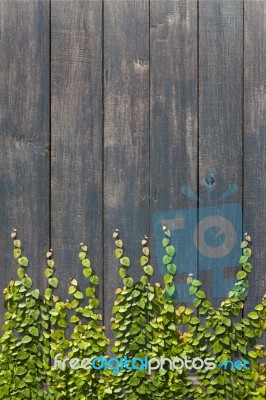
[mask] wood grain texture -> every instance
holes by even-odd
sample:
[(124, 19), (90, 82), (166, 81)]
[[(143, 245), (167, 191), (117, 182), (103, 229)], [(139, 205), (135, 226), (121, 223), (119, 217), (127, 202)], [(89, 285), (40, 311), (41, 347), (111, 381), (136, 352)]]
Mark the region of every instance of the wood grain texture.
[(44, 282), (44, 275), (41, 271), (41, 267), (45, 262), (45, 252), (49, 245), (49, 81), (49, 1), (0, 1), (0, 47), (0, 149), (0, 237), (1, 311), (3, 302), (2, 290), (12, 277), (16, 279), (16, 264), (13, 260), (11, 234), (13, 227), (18, 228), (19, 236), (23, 243), (23, 247), (30, 260), (29, 272), (36, 286), (41, 289)]
[(60, 1), (54, 0), (52, 4), (51, 15), (51, 80), (52, 88), (51, 107), (52, 111), (51, 122), (52, 163), (51, 186), (52, 190), (51, 207), (51, 220), (52, 224), (51, 241), (57, 263), (57, 274), (60, 278), (60, 293), (65, 297), (71, 277), (76, 277), (83, 289), (87, 283), (83, 275), (78, 256), (80, 242), (86, 242), (89, 247), (89, 253), (94, 271), (99, 275), (102, 284), (102, 253), (103, 249), (102, 240), (102, 46), (102, 2), (81, 0), (75, 1)]
[[(252, 237), (253, 242), (252, 246), (254, 254), (252, 261), (254, 268), (250, 281), (251, 287), (245, 310), (247, 314), (255, 305), (259, 303), (266, 290), (265, 269), (266, 249), (265, 245), (266, 193), (266, 138), (265, 134), (266, 128), (266, 72), (265, 68), (266, 62), (266, 5), (264, 1), (255, 1), (245, 1), (245, 17), (244, 24), (245, 30), (244, 34), (245, 52), (244, 68), (245, 72), (244, 120), (244, 218), (245, 224)], [(264, 343), (266, 346), (266, 339), (264, 336)]]
[(115, 288), (122, 286), (119, 274), (119, 263), (115, 260), (112, 233), (115, 228), (119, 229), (125, 245), (125, 250), (132, 262), (130, 272), (133, 277), (140, 276), (139, 259), (141, 255), (141, 238), (148, 233), (149, 225), (149, 9), (147, 0), (130, 0), (126, 2), (122, 0), (115, 1), (107, 0), (104, 4), (104, 165), (104, 234), (105, 240), (104, 257), (105, 261), (104, 270), (105, 302), (105, 321), (109, 323)]
[[(12, 260), (12, 245), (9, 235), (13, 227), (17, 228), (31, 262), (30, 274), (36, 286), (42, 288), (45, 281), (42, 273), (51, 224), (51, 242), (57, 263), (57, 275), (60, 279), (60, 293), (64, 300), (71, 277), (76, 276), (83, 289), (86, 283), (77, 255), (80, 242), (87, 242), (93, 268), (101, 279), (100, 295), (106, 324), (109, 324), (115, 288), (121, 285), (112, 237), (112, 229), (119, 228), (127, 253), (132, 259), (131, 275), (140, 277), (141, 238), (146, 234), (151, 237), (152, 263), (155, 267), (154, 281), (162, 281), (162, 266), (156, 252), (155, 240), (163, 233), (151, 224), (155, 215), (175, 232), (182, 228), (188, 241), (175, 258), (179, 272), (175, 282), (185, 283), (189, 272), (198, 275), (209, 298), (217, 305), (223, 299), (214, 297), (215, 284), (223, 289), (227, 276), (234, 278), (237, 267), (222, 271), (206, 269), (194, 252), (192, 231), (204, 215), (205, 207), (238, 204), (244, 209), (244, 228), (252, 235), (254, 252), (250, 291), (245, 313), (249, 312), (260, 300), (265, 290), (265, 237), (264, 233), (266, 180), (265, 176), (266, 58), (266, 6), (264, 0), (128, 0), (1, 0), (0, 5), (0, 231), (0, 262), (1, 290), (15, 274), (15, 264)], [(228, 197), (221, 196), (234, 182), (239, 188)], [(178, 226), (181, 210), (187, 210), (185, 227)], [(177, 299), (182, 301), (187, 290), (186, 283), (177, 291)], [(194, 199), (184, 194), (184, 187), (196, 193)], [(240, 224), (236, 214), (230, 213), (232, 225)], [(179, 263), (189, 257), (190, 262), (183, 271)], [(200, 204), (195, 198), (200, 195)]]
[[(157, 245), (157, 249), (161, 246), (160, 239), (164, 236), (161, 227), (162, 221), (166, 220), (165, 224), (176, 234), (175, 218), (179, 216), (178, 210), (193, 208), (197, 208), (197, 202), (184, 195), (182, 191), (182, 187), (188, 187), (197, 194), (197, 47), (197, 4), (196, 0), (180, 1), (173, 0), (165, 2), (150, 0), (150, 69), (151, 95), (150, 118), (150, 157), (151, 161), (150, 170), (150, 211), (153, 222), (153, 238)], [(176, 298), (182, 302), (186, 296), (190, 299), (186, 282), (188, 273), (197, 274), (197, 255), (190, 256), (191, 249), (187, 246), (174, 258), (178, 268), (178, 273), (175, 280), (177, 284)], [(152, 260), (156, 266), (154, 280), (161, 281), (165, 268), (157, 251), (157, 258)], [(186, 229), (188, 224), (197, 226), (197, 213), (186, 218), (182, 229)], [(180, 265), (181, 257), (185, 265), (189, 256), (191, 267)], [(179, 230), (178, 234), (183, 236), (183, 231)], [(155, 250), (153, 245), (153, 255)]]
[[(199, 4), (199, 193), (203, 202), (202, 207), (212, 205), (218, 207), (212, 214), (218, 216), (223, 214), (219, 208), (221, 204), (242, 203), (242, 112), (243, 78), (243, 5), (242, 0), (209, 1), (201, 0)], [(226, 282), (223, 267), (215, 267), (206, 271), (204, 265), (199, 257), (199, 276), (207, 295), (215, 305), (220, 304), (222, 298), (216, 298), (216, 285), (226, 293), (226, 289), (222, 289)], [(217, 201), (226, 190), (235, 182), (240, 189), (227, 198)], [(230, 212), (230, 222), (235, 226), (240, 223), (235, 212)], [(199, 209), (199, 220), (204, 217), (205, 210)], [(237, 243), (242, 240), (242, 231), (236, 238)], [(231, 275), (236, 276), (237, 267), (232, 269)], [(203, 233), (199, 232), (200, 241)], [(234, 239), (230, 238), (229, 246)]]

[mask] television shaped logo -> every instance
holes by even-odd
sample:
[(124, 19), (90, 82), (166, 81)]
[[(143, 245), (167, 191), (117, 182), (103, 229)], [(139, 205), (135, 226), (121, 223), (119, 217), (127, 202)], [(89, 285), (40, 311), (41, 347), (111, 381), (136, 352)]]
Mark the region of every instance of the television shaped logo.
[(225, 269), (239, 266), (240, 244), (243, 235), (242, 228), (242, 206), (239, 202), (230, 204), (214, 205), (206, 207), (183, 209), (183, 210), (163, 212), (156, 212), (153, 216), (153, 232), (155, 240), (156, 254), (159, 273), (165, 275), (166, 269), (162, 262), (164, 254), (164, 250), (161, 242), (163, 237), (162, 228), (164, 225), (171, 230), (171, 241), (177, 251), (173, 261), (177, 267), (175, 298), (180, 302), (191, 302), (193, 298), (189, 295), (187, 283), (178, 283), (178, 273), (186, 274), (193, 273), (194, 277), (197, 277), (198, 271), (208, 270), (212, 272), (212, 289), (213, 297), (220, 298), (225, 297), (234, 285), (235, 280), (226, 277)]

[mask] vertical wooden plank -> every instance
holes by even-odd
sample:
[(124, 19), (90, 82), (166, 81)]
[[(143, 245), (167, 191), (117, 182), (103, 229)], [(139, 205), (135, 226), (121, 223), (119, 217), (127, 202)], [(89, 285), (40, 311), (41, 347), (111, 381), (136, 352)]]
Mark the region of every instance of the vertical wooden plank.
[[(0, 185), (0, 246), (1, 292), (11, 278), (16, 278), (15, 265), (13, 261), (12, 248), (10, 233), (13, 227), (17, 228), (25, 250), (31, 262), (28, 273), (33, 279), (35, 285), (41, 289), (44, 281), (44, 276), (42, 267), (45, 260), (45, 252), (49, 245), (49, 86), (50, 82), (49, 73), (49, 1), (12, 1), (0, 1), (0, 28), (1, 32), (0, 41), (0, 117), (0, 168), (1, 172)], [(3, 297), (1, 293), (1, 310)]]
[(266, 5), (264, 1), (256, 1), (245, 1), (244, 28), (244, 41), (245, 45), (244, 50), (245, 85), (244, 100), (244, 220), (253, 240), (253, 249), (254, 255), (252, 258), (254, 269), (251, 276), (251, 288), (245, 310), (246, 315), (260, 301), (265, 291), (265, 270), (266, 248), (265, 244), (266, 194), (265, 190), (266, 186), (266, 138), (265, 134), (266, 128), (266, 72), (265, 68), (266, 62)]
[(102, 283), (102, 154), (102, 49), (101, 45), (102, 37), (102, 0), (93, 1), (81, 0), (74, 1), (68, 0), (62, 1), (56, 0), (51, 3), (51, 76), (52, 92), (51, 107), (52, 111), (51, 120), (52, 164), (51, 189), (52, 187), (51, 216), (52, 227), (51, 234), (52, 245), (57, 263), (57, 274), (60, 278), (60, 294), (65, 297), (71, 278), (76, 276), (83, 290), (86, 283), (78, 257), (79, 246), (80, 242), (86, 242), (89, 247), (89, 253), (94, 271), (99, 275)]
[[(197, 224), (197, 78), (197, 0), (172, 0), (167, 2), (151, 0), (150, 5), (150, 49), (151, 86), (150, 135), (151, 160), (150, 171), (151, 201), (151, 213), (153, 220), (153, 237), (156, 250), (156, 258), (152, 261), (157, 266), (154, 279), (162, 282), (162, 275), (166, 270), (161, 261), (163, 254), (161, 242), (163, 236), (162, 225), (167, 225), (172, 231), (172, 240), (177, 250), (177, 254), (174, 260), (177, 266), (176, 287), (176, 300), (183, 302), (191, 302), (186, 281), (189, 273), (197, 274), (197, 255), (196, 246), (192, 250), (193, 232)], [(195, 192), (195, 199), (184, 195), (190, 191)]]
[(125, 245), (126, 253), (131, 257), (132, 265), (130, 272), (134, 277), (140, 276), (139, 260), (141, 253), (141, 246), (140, 242), (144, 234), (148, 233), (149, 225), (149, 83), (149, 15), (148, 0), (130, 0), (126, 2), (122, 0), (105, 0), (104, 5), (104, 70), (105, 74), (104, 89), (104, 210), (105, 260), (104, 273), (105, 295), (105, 320), (109, 323), (114, 296), (114, 292), (117, 287), (121, 287), (121, 281), (114, 256), (114, 246), (112, 238), (112, 232), (115, 228), (119, 229)]
[(210, 299), (217, 305), (228, 292), (235, 278), (240, 254), (239, 244), (242, 239), (242, 112), (243, 80), (243, 4), (242, 0), (209, 1), (203, 0), (199, 2), (199, 191), (202, 202), (199, 212), (199, 276)]

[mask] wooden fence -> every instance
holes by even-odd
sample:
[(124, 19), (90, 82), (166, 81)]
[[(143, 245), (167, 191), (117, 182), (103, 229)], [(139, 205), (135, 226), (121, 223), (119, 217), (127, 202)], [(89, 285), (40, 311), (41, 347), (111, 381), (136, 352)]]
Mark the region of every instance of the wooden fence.
[[(207, 193), (217, 200), (233, 183), (239, 187), (223, 203), (239, 203), (243, 211), (244, 228), (252, 235), (254, 252), (250, 294), (245, 310), (245, 314), (260, 300), (265, 290), (265, 264), (266, 176), (265, 171), (266, 149), (266, 3), (262, 0), (52, 0), (1, 0), (0, 5), (0, 124), (0, 251), (1, 291), (15, 274), (10, 233), (13, 227), (17, 228), (31, 262), (29, 273), (40, 288), (44, 286), (45, 251), (52, 246), (57, 263), (57, 275), (60, 279), (60, 292), (65, 299), (69, 280), (74, 276), (84, 283), (77, 255), (80, 242), (87, 242), (93, 266), (101, 281), (100, 292), (101, 306), (107, 325), (110, 317), (115, 288), (121, 286), (113, 250), (112, 230), (119, 227), (129, 255), (136, 263), (141, 253), (140, 241), (145, 233), (150, 237), (153, 255), (155, 234), (151, 221), (155, 213), (198, 208), (198, 218), (202, 204), (184, 194), (185, 187), (205, 202)], [(188, 245), (183, 251), (191, 256), (196, 271), (210, 297), (213, 271), (199, 269), (199, 258)], [(160, 263), (154, 255), (152, 261), (155, 267), (155, 279), (162, 280)], [(185, 282), (188, 271), (177, 274), (176, 282)], [(137, 263), (130, 268), (134, 277), (141, 274)], [(236, 268), (229, 269), (228, 273), (235, 274)], [(223, 299), (212, 298), (215, 303)]]

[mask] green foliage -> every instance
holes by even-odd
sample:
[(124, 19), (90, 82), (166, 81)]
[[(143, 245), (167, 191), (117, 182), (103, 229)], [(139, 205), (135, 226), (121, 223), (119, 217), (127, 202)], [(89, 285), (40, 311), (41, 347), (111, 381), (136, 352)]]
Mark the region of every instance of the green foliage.
[[(242, 314), (249, 287), (248, 277), (252, 270), (250, 240), (248, 235), (241, 244), (242, 252), (240, 259), (241, 269), (237, 274), (237, 282), (219, 308), (215, 309), (207, 298), (200, 282), (190, 274), (188, 278), (188, 289), (194, 303), (194, 310), (179, 304), (173, 299), (176, 288), (174, 280), (178, 269), (175, 262), (176, 252), (171, 242), (171, 232), (165, 227), (162, 243), (165, 253), (162, 260), (165, 270), (163, 287), (158, 283), (152, 283), (153, 271), (150, 258), (150, 250), (147, 236), (142, 241), (142, 252), (140, 259), (141, 278), (137, 280), (130, 275), (131, 262), (125, 251), (117, 229), (113, 235), (115, 242), (115, 256), (119, 265), (119, 273), (122, 284), (116, 291), (111, 328), (114, 338), (111, 349), (102, 321), (97, 294), (100, 279), (93, 272), (86, 245), (82, 243), (78, 254), (84, 278), (89, 283), (84, 291), (80, 289), (77, 279), (72, 279), (68, 288), (69, 299), (62, 301), (55, 292), (61, 282), (55, 275), (56, 270), (52, 249), (46, 253), (47, 263), (44, 273), (48, 284), (43, 294), (32, 287), (32, 281), (26, 272), (30, 261), (23, 254), (22, 247), (15, 230), (12, 234), (14, 248), (13, 255), (18, 265), (17, 270), (18, 280), (11, 280), (4, 290), (6, 312), (0, 351), (0, 399), (51, 399), (102, 400), (125, 399), (133, 400), (144, 399), (234, 399), (261, 400), (265, 398), (265, 364), (261, 361), (266, 355), (262, 346), (258, 343), (266, 329), (266, 297), (243, 318)], [(66, 362), (66, 369), (55, 368), (53, 360), (60, 354), (59, 362), (64, 359), (105, 357), (111, 352), (115, 358), (175, 358), (186, 359), (216, 357), (217, 368), (210, 370), (196, 370), (196, 383), (192, 380), (191, 373), (186, 367), (180, 370), (169, 368), (169, 361), (149, 375), (146, 370), (124, 369), (114, 374), (110, 368), (102, 370), (81, 368), (74, 371)], [(221, 369), (217, 363), (242, 358), (251, 362), (251, 370)]]
[(256, 339), (261, 339), (266, 326), (266, 297), (245, 318), (241, 317), (249, 285), (248, 276), (252, 269), (249, 260), (251, 256), (251, 250), (248, 246), (250, 239), (240, 243), (244, 254), (239, 258), (243, 269), (237, 273), (237, 282), (229, 293), (227, 298), (216, 311), (207, 298), (201, 287), (201, 282), (190, 277), (188, 281), (190, 294), (194, 297), (194, 303), (202, 320), (192, 322), (192, 318), (188, 323), (191, 336), (191, 344), (199, 357), (210, 357), (215, 353), (217, 361), (222, 363), (227, 360), (246, 359), (252, 364), (250, 370), (236, 370), (227, 369), (222, 371), (219, 367), (211, 371), (199, 371), (197, 375), (199, 383), (199, 399), (205, 398), (220, 399), (265, 399), (265, 365), (261, 361), (266, 354), (263, 350), (263, 346), (256, 343)]

